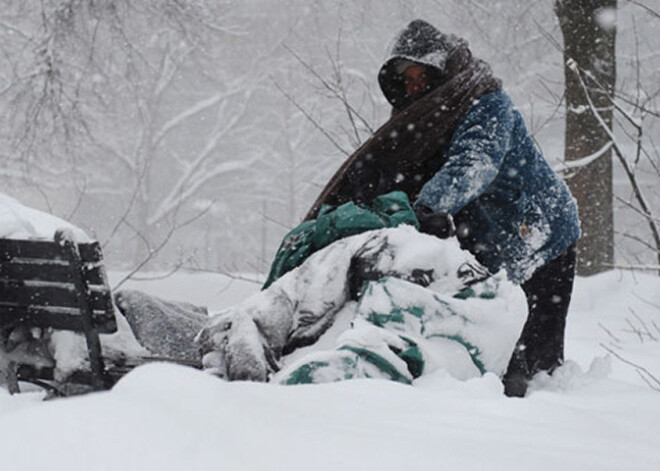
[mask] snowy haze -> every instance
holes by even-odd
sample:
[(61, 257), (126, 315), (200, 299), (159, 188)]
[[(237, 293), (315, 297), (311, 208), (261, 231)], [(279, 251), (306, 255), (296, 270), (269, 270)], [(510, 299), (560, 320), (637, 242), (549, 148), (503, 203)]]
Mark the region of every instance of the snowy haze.
[[(48, 236), (66, 220), (102, 243), (114, 288), (144, 260), (148, 269), (121, 286), (221, 310), (255, 293), (282, 235), (297, 223), (340, 162), (389, 117), (389, 108), (377, 87), (376, 75), (392, 37), (407, 21), (420, 16), (447, 32), (465, 36), (478, 56), (490, 62), (523, 115), (538, 144), (553, 165), (560, 162), (563, 151), (563, 67), (558, 26), (550, 1), (508, 0), (365, 1), (351, 2), (245, 0), (241, 2), (194, 1), (199, 10), (181, 10), (171, 1), (93, 2), (4, 0), (0, 12), (0, 121), (1, 165), (0, 233), (5, 237)], [(402, 470), (470, 469), (554, 471), (560, 469), (657, 471), (660, 467), (660, 280), (652, 274), (615, 270), (589, 278), (578, 278), (568, 318), (565, 365), (551, 377), (537, 377), (524, 399), (505, 398), (500, 380), (493, 373), (460, 381), (441, 368), (408, 386), (380, 380), (356, 380), (323, 385), (289, 386), (224, 381), (199, 371), (171, 365), (149, 365), (133, 371), (108, 392), (44, 402), (41, 390), (13, 396), (0, 387), (0, 470), (130, 470), (231, 469), (262, 470)], [(658, 8), (652, 0), (620, 3), (616, 19), (608, 10), (600, 20), (617, 25), (618, 87), (625, 96), (651, 100), (660, 80), (660, 24), (657, 16), (637, 4)], [(615, 174), (619, 263), (652, 264), (645, 222), (627, 204), (631, 193), (621, 172)], [(637, 166), (656, 213), (660, 212), (657, 166), (658, 119), (652, 114), (644, 120), (648, 152)], [(230, 276), (199, 272), (207, 270), (258, 275)], [(33, 212), (21, 204), (58, 216), (61, 221)], [(624, 142), (627, 129), (622, 121), (615, 130)], [(521, 297), (510, 312), (524, 308)]]
[[(29, 1), (7, 0), (0, 14), (0, 81), (3, 131), (0, 138), (4, 152), (0, 174), (5, 192), (29, 205), (72, 221), (101, 242), (109, 265), (130, 270), (148, 258), (151, 269), (191, 268), (230, 271), (265, 272), (282, 235), (299, 222), (334, 169), (389, 116), (389, 107), (378, 88), (376, 77), (393, 35), (411, 18), (424, 18), (446, 32), (465, 36), (476, 55), (490, 62), (524, 116), (540, 148), (553, 165), (561, 161), (563, 153), (563, 68), (558, 24), (550, 1), (509, 0), (375, 1), (346, 2), (249, 0), (241, 2), (198, 1), (188, 12), (171, 8), (177, 1), (109, 2), (115, 9), (89, 1), (67, 10), (70, 0)], [(603, 11), (602, 22), (617, 25), (618, 85), (625, 95), (649, 99), (660, 79), (658, 18), (634, 2), (619, 2), (618, 15)], [(631, 195), (624, 175), (615, 175), (617, 200), (618, 261), (645, 265), (649, 260), (647, 223), (626, 204)], [(644, 157), (636, 168), (655, 210), (658, 206), (657, 173), (647, 171), (650, 162)], [(650, 142), (659, 142), (657, 119), (647, 115), (644, 137)], [(626, 146), (625, 129), (617, 130)], [(350, 106), (350, 114), (341, 99), (345, 96)]]

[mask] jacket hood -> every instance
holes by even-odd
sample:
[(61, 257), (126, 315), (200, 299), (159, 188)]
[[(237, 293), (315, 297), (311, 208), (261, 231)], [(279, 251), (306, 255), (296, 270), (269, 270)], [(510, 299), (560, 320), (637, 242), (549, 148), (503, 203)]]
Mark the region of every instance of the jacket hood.
[(440, 80), (445, 74), (447, 62), (453, 52), (462, 46), (467, 47), (467, 42), (457, 36), (444, 34), (430, 24), (425, 21), (417, 19), (411, 22), (395, 36), (391, 47), (389, 56), (381, 68), (378, 77), (381, 89), (389, 102), (396, 108), (400, 106), (402, 98), (405, 94), (402, 73), (409, 64), (414, 63), (430, 67), (434, 73), (435, 79)]

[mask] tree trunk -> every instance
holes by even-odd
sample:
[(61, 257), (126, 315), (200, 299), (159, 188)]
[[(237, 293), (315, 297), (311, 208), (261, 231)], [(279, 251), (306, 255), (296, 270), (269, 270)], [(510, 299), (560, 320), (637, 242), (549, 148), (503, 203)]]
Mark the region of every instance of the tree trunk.
[[(613, 20), (617, 6), (617, 0), (556, 0), (555, 8), (564, 40), (565, 92), (566, 104), (565, 159), (569, 161), (579, 159), (595, 153), (604, 147), (610, 140), (607, 130), (600, 123), (589, 103), (589, 99), (611, 131), (613, 110), (612, 101), (616, 78), (615, 51), (616, 24)], [(581, 223), (582, 235), (578, 245), (578, 275), (591, 275), (607, 270), (613, 265), (614, 253), (612, 154), (608, 151), (598, 159), (577, 171), (567, 182), (578, 203)], [(579, 74), (570, 66), (573, 62), (578, 66)]]

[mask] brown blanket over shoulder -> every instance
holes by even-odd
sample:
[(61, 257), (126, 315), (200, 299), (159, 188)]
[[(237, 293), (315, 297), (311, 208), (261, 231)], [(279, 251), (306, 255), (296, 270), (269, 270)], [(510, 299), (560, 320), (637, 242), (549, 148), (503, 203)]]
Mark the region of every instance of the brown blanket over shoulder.
[(445, 153), (458, 123), (476, 99), (501, 88), (501, 82), (492, 76), (489, 65), (473, 57), (467, 45), (463, 44), (452, 52), (448, 59), (444, 73), (445, 79), (442, 84), (403, 110), (395, 114), (346, 160), (327, 184), (305, 217), (305, 221), (315, 218), (322, 204), (338, 205), (348, 201), (367, 204), (377, 196), (396, 190), (404, 191), (412, 201), (422, 187), (442, 166)]

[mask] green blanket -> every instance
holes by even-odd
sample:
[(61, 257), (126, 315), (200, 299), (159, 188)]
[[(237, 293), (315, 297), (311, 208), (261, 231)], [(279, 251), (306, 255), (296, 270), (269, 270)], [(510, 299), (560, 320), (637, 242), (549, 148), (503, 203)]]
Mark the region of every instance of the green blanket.
[(350, 201), (338, 207), (322, 206), (317, 219), (305, 221), (286, 235), (274, 258), (269, 275), (262, 289), (266, 289), (276, 280), (284, 274), (302, 264), (310, 255), (337, 240), (371, 230), (393, 227), (406, 224), (419, 228), (418, 221), (406, 194), (402, 192), (392, 192), (375, 198), (370, 206), (357, 205)]
[(401, 279), (387, 277), (368, 282), (355, 308), (351, 327), (337, 337), (334, 350), (314, 350), (289, 363), (278, 373), (274, 381), (283, 384), (313, 384), (360, 378), (380, 378), (409, 384), (427, 371), (446, 367), (455, 374), (464, 378), (481, 375), (488, 371), (497, 372), (506, 365), (505, 361), (516, 337), (516, 326), (510, 322), (510, 316), (496, 312), (505, 307), (506, 301), (497, 297), (498, 282), (491, 279), (479, 284), (477, 291), (489, 294), (485, 297), (475, 292), (473, 297), (467, 297), (435, 293), (423, 287)]

